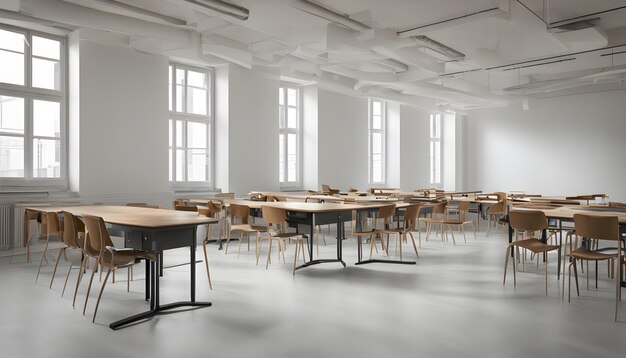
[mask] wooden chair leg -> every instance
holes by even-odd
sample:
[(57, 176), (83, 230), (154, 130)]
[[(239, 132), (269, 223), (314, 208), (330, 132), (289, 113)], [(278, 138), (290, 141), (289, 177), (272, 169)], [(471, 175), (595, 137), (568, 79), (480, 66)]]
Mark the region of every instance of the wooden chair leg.
[(111, 269), (109, 268), (106, 273), (105, 278), (102, 284), (98, 297), (96, 305), (94, 311), (93, 320), (92, 318), (92, 323), (95, 323), (95, 319), (97, 314), (97, 312), (101, 298), (109, 276), (111, 272)]
[(269, 247), (268, 254), (266, 262), (266, 270), (268, 269), (270, 261), (272, 245), (272, 239), (268, 239), (269, 241)]
[(62, 248), (60, 248), (58, 253), (53, 272), (49, 287), (49, 289), (51, 289), (56, 273), (60, 259), (61, 255), (65, 250), (66, 248), (64, 247)]
[(504, 270), (503, 281), (503, 285), (505, 284), (509, 258), (511, 250), (511, 246), (509, 245), (508, 244), (505, 250), (505, 257)]
[(412, 242), (416, 256), (419, 257), (418, 251), (412, 232), (408, 231), (410, 232), (408, 232), (411, 237), (412, 241)]
[(70, 265), (66, 275), (66, 279), (65, 279), (63, 288), (61, 297), (63, 297), (64, 293), (66, 289), (67, 284), (71, 271), (73, 267), (73, 263), (71, 262), (70, 261)]
[(209, 287), (212, 291), (212, 284), (211, 280), (209, 267), (208, 262), (207, 247), (206, 249), (207, 242), (205, 241), (207, 240), (203, 241), (203, 248), (205, 267), (207, 275), (209, 286)]
[[(297, 262), (299, 252), (299, 248), (300, 244), (298, 243), (301, 241), (297, 240), (296, 239), (295, 248), (295, 253), (294, 258), (293, 271), (292, 275), (295, 276), (295, 274)], [(304, 251), (303, 249), (302, 251)]]
[(49, 242), (49, 241), (47, 238), (43, 254), (42, 255), (42, 259), (41, 257), (40, 263), (37, 274), (36, 279), (36, 283), (37, 283), (41, 268), (46, 255)]
[(88, 291), (87, 291), (82, 314), (85, 315), (87, 305), (89, 297), (90, 291), (93, 281), (94, 276), (97, 268), (99, 264), (99, 262), (95, 262), (97, 263), (92, 267), (92, 274), (89, 283), (88, 287)]
[(79, 268), (79, 272), (76, 283), (75, 290), (73, 298), (73, 302), (72, 306), (75, 307), (75, 304), (78, 290), (80, 282), (84, 273), (85, 268), (87, 260), (87, 256), (83, 254), (81, 260), (81, 264)]

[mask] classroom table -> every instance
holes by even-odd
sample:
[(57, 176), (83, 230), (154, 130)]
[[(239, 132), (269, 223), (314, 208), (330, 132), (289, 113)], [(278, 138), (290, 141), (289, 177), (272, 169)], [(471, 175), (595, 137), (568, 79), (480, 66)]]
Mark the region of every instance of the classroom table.
[[(321, 263), (338, 262), (345, 266), (342, 255), (342, 243), (344, 236), (344, 223), (352, 220), (352, 210), (356, 211), (357, 215), (357, 225), (360, 225), (359, 220), (361, 211), (373, 211), (390, 203), (372, 203), (364, 204), (342, 203), (317, 203), (289, 201), (279, 202), (268, 202), (234, 199), (224, 201), (229, 204), (245, 205), (252, 209), (260, 209), (264, 206), (268, 206), (285, 209), (289, 214), (288, 222), (293, 225), (302, 225), (310, 227), (309, 238), (308, 242), (309, 246), (309, 261), (297, 267), (296, 270)], [(313, 239), (316, 225), (324, 225), (327, 224), (336, 224), (337, 236), (337, 257), (332, 259), (313, 259)], [(412, 261), (384, 260), (362, 260), (361, 244), (358, 244), (359, 252), (357, 264), (380, 263), (416, 264)], [(398, 203), (395, 207), (402, 208), (408, 206), (408, 203)]]
[(146, 261), (146, 299), (150, 298), (150, 310), (110, 323), (109, 328), (116, 330), (135, 322), (149, 318), (169, 310), (181, 307), (206, 307), (211, 306), (211, 302), (202, 302), (196, 301), (195, 293), (196, 269), (194, 264), (190, 264), (190, 300), (171, 303), (162, 305), (160, 301), (159, 276), (158, 270), (161, 266), (163, 250), (185, 247), (190, 247), (190, 262), (195, 263), (196, 236), (197, 226), (213, 223), (218, 220), (188, 212), (140, 207), (99, 205), (95, 206), (47, 207), (28, 207), (27, 209), (42, 212), (56, 212), (67, 211), (79, 217), (86, 215), (102, 217), (105, 222), (110, 225), (112, 230), (119, 230), (124, 232), (125, 246), (131, 248), (147, 251), (156, 254), (157, 262)]

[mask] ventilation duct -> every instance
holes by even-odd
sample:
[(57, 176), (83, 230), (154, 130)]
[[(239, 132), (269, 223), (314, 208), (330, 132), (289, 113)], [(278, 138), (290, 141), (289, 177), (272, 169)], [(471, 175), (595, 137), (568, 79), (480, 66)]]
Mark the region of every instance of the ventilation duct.
[(592, 18), (568, 23), (556, 26), (549, 27), (550, 32), (558, 32), (573, 31), (586, 29), (595, 27), (599, 22), (602, 18), (596, 17), (597, 18)]
[(63, 1), (74, 4), (102, 11), (135, 18), (141, 20), (156, 23), (168, 25), (183, 26), (187, 25), (186, 22), (180, 19), (165, 15), (145, 9), (113, 0), (63, 0)]
[(444, 55), (453, 60), (457, 61), (461, 61), (465, 59), (465, 54), (462, 53), (443, 44), (428, 37), (423, 35), (419, 35), (414, 37), (417, 41), (425, 45), (429, 48), (439, 53)]
[(356, 31), (361, 31), (370, 29), (372, 28), (351, 18), (346, 14), (341, 14), (335, 11), (311, 1), (301, 0), (297, 0), (292, 3), (292, 6), (302, 11), (343, 26)]

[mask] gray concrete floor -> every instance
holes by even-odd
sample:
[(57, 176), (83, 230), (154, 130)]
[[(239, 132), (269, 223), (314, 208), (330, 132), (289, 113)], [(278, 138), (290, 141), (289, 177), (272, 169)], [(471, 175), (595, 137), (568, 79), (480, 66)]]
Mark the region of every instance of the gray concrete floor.
[[(143, 297), (143, 265), (137, 265), (130, 293), (126, 292), (125, 272), (119, 272), (116, 284), (107, 285), (95, 324), (90, 323), (99, 285), (92, 291), (87, 316), (82, 316), (80, 308), (72, 309), (71, 292), (60, 297), (67, 262), (63, 262), (52, 289), (48, 289), (53, 265), (44, 266), (40, 281), (35, 285), (36, 263), (25, 264), (24, 256), (17, 256), (11, 265), (8, 257), (0, 258), (0, 337), (2, 357), (354, 357), (397, 357), (401, 356), (446, 357), (623, 357), (626, 351), (626, 307), (620, 307), (619, 322), (614, 323), (614, 281), (607, 279), (606, 266), (601, 266), (599, 289), (587, 291), (582, 280), (581, 297), (573, 297), (571, 304), (561, 304), (560, 285), (556, 278), (556, 256), (550, 256), (549, 296), (543, 294), (543, 266), (526, 265), (526, 272), (518, 273), (518, 286), (514, 289), (511, 275), (506, 285), (502, 285), (503, 260), (506, 243), (504, 231), (486, 237), (483, 232), (466, 244), (453, 245), (433, 238), (423, 243), (416, 266), (374, 264), (356, 267), (356, 240), (344, 240), (345, 269), (336, 263), (313, 266), (291, 274), (294, 245), (288, 247), (287, 264), (275, 260), (267, 271), (263, 265), (255, 266), (254, 252), (244, 252), (237, 260), (236, 243), (227, 256), (211, 244), (209, 253), (214, 289), (209, 291), (203, 264), (197, 264), (198, 299), (214, 302), (212, 307), (159, 316), (143, 323), (117, 331), (108, 329), (108, 323), (148, 309)], [(163, 303), (188, 298), (189, 265), (166, 269), (162, 281), (161, 299)], [(184, 263), (188, 258), (188, 250), (166, 251), (165, 265)], [(327, 235), (328, 246), (320, 249), (322, 257), (334, 257), (336, 243)], [(78, 301), (82, 305), (87, 287), (83, 281)], [(405, 245), (406, 258), (415, 258)], [(70, 283), (74, 284), (77, 270), (73, 270)]]

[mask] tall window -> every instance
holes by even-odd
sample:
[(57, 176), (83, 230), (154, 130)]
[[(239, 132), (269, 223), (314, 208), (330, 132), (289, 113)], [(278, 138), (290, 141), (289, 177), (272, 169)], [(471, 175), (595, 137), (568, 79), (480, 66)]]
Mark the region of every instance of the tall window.
[(66, 133), (66, 94), (67, 90), (65, 81), (66, 63), (66, 47), (65, 38), (3, 25), (0, 29), (0, 185), (9, 186), (31, 186), (67, 188)]
[(301, 99), (299, 88), (284, 85), (279, 88), (279, 179), (281, 187), (286, 188), (299, 188), (301, 185), (301, 167), (300, 163), (301, 159)]
[(381, 184), (385, 182), (385, 126), (386, 118), (385, 103), (379, 100), (369, 99), (369, 118), (368, 122), (369, 134), (369, 182), (375, 184)]
[(430, 183), (437, 185), (441, 184), (441, 114), (431, 114), (430, 117)]
[(169, 67), (169, 179), (175, 187), (182, 189), (189, 188), (213, 188), (212, 148), (212, 70), (173, 63)]

